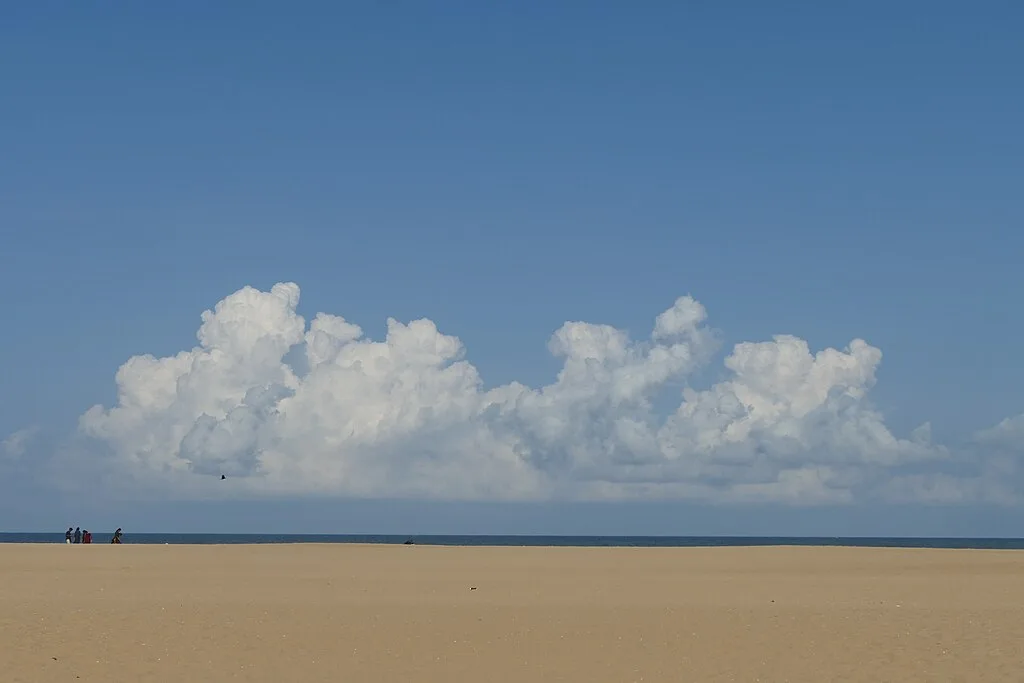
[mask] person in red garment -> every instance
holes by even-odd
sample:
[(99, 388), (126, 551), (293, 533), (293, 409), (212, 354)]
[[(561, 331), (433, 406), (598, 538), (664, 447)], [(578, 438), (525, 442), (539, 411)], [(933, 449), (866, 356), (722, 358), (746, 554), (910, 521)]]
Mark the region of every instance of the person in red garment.
[(83, 534), (82, 541), (83, 544), (91, 544), (92, 540), (92, 533), (87, 530), (83, 530)]

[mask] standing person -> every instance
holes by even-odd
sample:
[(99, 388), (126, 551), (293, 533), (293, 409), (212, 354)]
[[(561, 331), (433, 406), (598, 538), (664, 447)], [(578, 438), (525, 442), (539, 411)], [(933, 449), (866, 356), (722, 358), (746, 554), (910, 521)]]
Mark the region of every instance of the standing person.
[(115, 532), (111, 540), (111, 544), (121, 544), (122, 530), (120, 527)]
[(69, 527), (65, 534), (65, 540), (66, 544), (71, 544), (72, 540), (72, 534), (73, 530), (72, 527)]
[(82, 541), (83, 544), (91, 544), (92, 540), (92, 533), (87, 530), (83, 530)]
[(79, 527), (76, 527), (74, 531), (74, 541), (73, 539), (74, 544), (80, 544), (81, 540), (81, 531)]

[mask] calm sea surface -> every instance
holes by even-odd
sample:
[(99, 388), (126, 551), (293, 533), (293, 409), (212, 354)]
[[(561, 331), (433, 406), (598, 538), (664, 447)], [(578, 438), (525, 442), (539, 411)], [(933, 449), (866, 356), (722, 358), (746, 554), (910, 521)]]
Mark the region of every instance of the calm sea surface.
[[(297, 534), (225, 534), (125, 533), (123, 542), (129, 544), (262, 544), (285, 543), (356, 543), (401, 544), (409, 542), (426, 545), (492, 546), (663, 547), (760, 546), (778, 545), (807, 546), (1009, 549), (1024, 549), (1024, 539), (990, 538), (868, 538), (846, 537), (744, 537), (734, 536), (712, 537), (626, 536), (535, 536), (443, 535), (319, 535)], [(0, 533), (0, 543), (64, 543), (64, 533)], [(111, 533), (94, 532), (93, 543), (109, 543)]]

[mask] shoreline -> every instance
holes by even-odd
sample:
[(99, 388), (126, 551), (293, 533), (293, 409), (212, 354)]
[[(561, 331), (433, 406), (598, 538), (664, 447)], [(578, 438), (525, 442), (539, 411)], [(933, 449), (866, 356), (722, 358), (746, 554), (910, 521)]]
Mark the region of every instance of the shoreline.
[[(436, 543), (418, 542), (411, 544), (398, 543), (289, 541), (205, 543), (170, 542), (136, 543), (125, 541), (120, 544), (103, 543), (75, 544), (70, 545), (101, 546), (119, 545), (140, 548), (173, 547), (188, 548), (260, 548), (264, 547), (357, 548), (378, 548), (411, 547), (442, 549), (534, 550), (571, 551), (620, 551), (641, 550), (650, 552), (715, 551), (798, 550), (802, 551), (831, 550), (837, 551), (852, 550), (869, 552), (896, 551), (905, 552), (936, 551), (1022, 553), (1023, 548), (920, 546), (886, 546), (786, 544), (658, 546), (607, 545), (477, 544)], [(69, 545), (63, 542), (0, 542), (0, 548), (9, 547), (31, 548)]]
[[(923, 537), (908, 538), (764, 537), (573, 537), (551, 536), (462, 536), (428, 535), (416, 536), (328, 535), (187, 534), (137, 533), (124, 535), (122, 545), (147, 546), (304, 546), (417, 546), (473, 548), (633, 548), (655, 549), (742, 548), (833, 548), (922, 550), (927, 549), (1024, 551), (1024, 538), (945, 538)], [(0, 546), (68, 545), (59, 534), (0, 533)], [(89, 544), (75, 543), (70, 545), (112, 545), (107, 534)]]

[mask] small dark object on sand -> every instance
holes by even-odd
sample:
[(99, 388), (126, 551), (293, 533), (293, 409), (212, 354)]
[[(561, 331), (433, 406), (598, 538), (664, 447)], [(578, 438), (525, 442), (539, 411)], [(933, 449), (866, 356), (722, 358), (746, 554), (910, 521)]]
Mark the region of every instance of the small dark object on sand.
[(473, 586), (469, 589), (472, 591), (478, 590), (477, 589), (477, 587), (475, 586)]
[(414, 543), (415, 542), (411, 539), (407, 539), (403, 544), (404, 545), (413, 545)]

